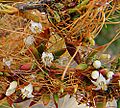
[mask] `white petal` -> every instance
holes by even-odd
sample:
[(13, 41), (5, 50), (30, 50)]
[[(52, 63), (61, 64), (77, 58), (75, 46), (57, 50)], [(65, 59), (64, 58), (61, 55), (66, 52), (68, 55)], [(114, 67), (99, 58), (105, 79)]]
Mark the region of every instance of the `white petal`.
[(31, 83), (30, 84), (26, 86), (22, 89), (21, 90), (22, 93), (24, 97), (33, 97), (32, 93), (33, 91), (33, 87)]
[(6, 92), (6, 96), (9, 96), (14, 93), (17, 86), (17, 82), (16, 81), (12, 81), (9, 86)]
[(106, 84), (109, 84), (111, 80), (110, 78), (106, 80)]
[(98, 86), (98, 83), (94, 81), (91, 80), (92, 83), (96, 86)]
[(100, 75), (96, 82), (99, 83), (104, 82), (106, 85), (106, 80), (104, 76), (100, 73)]
[(28, 93), (27, 98), (33, 98), (35, 96), (31, 94), (29, 94)]
[(9, 88), (11, 89), (15, 89), (17, 86), (17, 82), (16, 81), (12, 81), (10, 84)]
[(6, 96), (8, 96), (12, 95), (15, 91), (15, 89), (7, 89), (6, 94)]

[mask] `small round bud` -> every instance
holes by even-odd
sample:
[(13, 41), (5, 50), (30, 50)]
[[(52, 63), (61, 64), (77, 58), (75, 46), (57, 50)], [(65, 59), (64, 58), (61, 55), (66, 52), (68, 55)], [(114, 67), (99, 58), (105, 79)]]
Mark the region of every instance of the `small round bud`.
[(112, 78), (114, 74), (114, 72), (113, 71), (109, 71), (107, 74), (107, 78)]
[(106, 59), (109, 60), (111, 57), (111, 55), (109, 54), (101, 54), (100, 59), (104, 59), (102, 60)]
[(97, 79), (99, 76), (99, 71), (95, 71), (97, 70), (93, 71), (92, 72), (91, 76), (93, 79)]
[(98, 60), (94, 61), (93, 64), (94, 68), (98, 69), (99, 68), (101, 67), (101, 62)]

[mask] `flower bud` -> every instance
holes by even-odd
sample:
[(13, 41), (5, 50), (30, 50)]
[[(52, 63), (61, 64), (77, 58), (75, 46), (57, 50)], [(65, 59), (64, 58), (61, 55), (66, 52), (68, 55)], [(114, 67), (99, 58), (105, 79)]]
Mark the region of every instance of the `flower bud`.
[(95, 71), (97, 70), (93, 71), (92, 72), (91, 76), (93, 79), (97, 79), (99, 76), (99, 71)]
[(111, 57), (111, 55), (109, 54), (101, 54), (100, 59), (104, 59), (102, 60), (106, 59), (109, 60)]
[(110, 71), (107, 73), (107, 78), (112, 78), (114, 74), (114, 72)]
[(101, 62), (98, 60), (94, 61), (93, 64), (94, 68), (99, 69), (101, 66)]

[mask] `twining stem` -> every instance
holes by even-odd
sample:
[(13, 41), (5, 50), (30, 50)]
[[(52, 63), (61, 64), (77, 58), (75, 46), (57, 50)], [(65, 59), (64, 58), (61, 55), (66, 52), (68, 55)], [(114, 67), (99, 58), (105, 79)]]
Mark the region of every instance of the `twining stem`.
[(76, 55), (79, 50), (81, 46), (81, 44), (77, 47), (76, 51), (68, 63), (62, 75), (61, 80), (64, 80), (65, 75), (69, 67), (69, 66)]

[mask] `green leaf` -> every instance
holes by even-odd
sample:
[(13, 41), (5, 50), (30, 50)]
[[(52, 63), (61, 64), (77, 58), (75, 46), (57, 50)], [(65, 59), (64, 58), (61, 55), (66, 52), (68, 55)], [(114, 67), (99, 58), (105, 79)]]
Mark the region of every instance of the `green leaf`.
[(30, 48), (29, 48), (37, 60), (38, 59), (40, 58), (38, 50), (34, 47), (36, 46), (30, 46)]
[(55, 102), (57, 105), (59, 101), (59, 97), (57, 93), (54, 93), (53, 96)]
[(3, 74), (3, 72), (0, 72), (0, 76), (4, 75)]
[(120, 108), (120, 97), (117, 102), (117, 108)]
[(76, 69), (84, 70), (87, 69), (88, 65), (86, 64), (82, 64), (82, 63), (78, 65), (77, 64)]
[(54, 17), (57, 22), (60, 22), (61, 20), (59, 15), (57, 11), (54, 11)]

